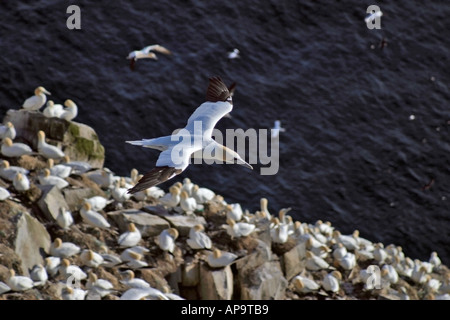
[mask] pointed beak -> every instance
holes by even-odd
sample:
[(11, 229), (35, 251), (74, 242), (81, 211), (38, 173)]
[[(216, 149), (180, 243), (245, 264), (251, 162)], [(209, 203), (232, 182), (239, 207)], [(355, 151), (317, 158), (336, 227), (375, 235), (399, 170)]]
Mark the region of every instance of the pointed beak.
[(239, 159), (237, 159), (237, 164), (241, 165), (250, 169), (253, 170), (253, 167), (249, 164), (243, 160)]
[(43, 89), (43, 92), (48, 95), (50, 95), (52, 94), (45, 89)]

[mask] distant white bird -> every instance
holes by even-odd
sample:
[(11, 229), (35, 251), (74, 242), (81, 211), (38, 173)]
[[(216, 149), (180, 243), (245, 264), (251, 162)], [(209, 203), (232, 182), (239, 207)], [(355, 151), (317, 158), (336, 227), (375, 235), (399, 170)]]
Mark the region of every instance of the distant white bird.
[(274, 218), (274, 224), (270, 229), (270, 234), (273, 242), (275, 243), (279, 243), (281, 244), (287, 242), (289, 236), (288, 231), (288, 225), (280, 223), (279, 219), (278, 218)]
[(166, 194), (162, 197), (159, 200), (160, 203), (168, 208), (173, 208), (177, 206), (179, 204), (180, 200), (180, 188), (179, 188), (175, 186), (171, 186), (169, 189), (169, 193)]
[(97, 211), (103, 210), (106, 206), (114, 201), (115, 200), (109, 200), (103, 197), (99, 196), (93, 196), (93, 197), (86, 199), (83, 201), (90, 203), (92, 210)]
[(216, 248), (217, 249), (214, 249), (212, 253), (207, 256), (206, 260), (209, 266), (213, 268), (219, 268), (227, 266), (233, 262), (238, 256), (230, 252), (228, 252), (222, 251)]
[(266, 198), (261, 198), (260, 201), (260, 210), (265, 216), (268, 220), (271, 220), (271, 215), (269, 211), (268, 210), (268, 199)]
[(36, 88), (34, 92), (34, 96), (30, 97), (31, 98), (26, 99), (22, 106), (24, 109), (29, 110), (38, 110), (45, 104), (47, 97), (46, 99), (46, 94), (51, 96), (51, 93), (47, 91), (44, 87), (40, 86)]
[(191, 228), (189, 232), (189, 237), (186, 241), (189, 246), (193, 249), (210, 249), (212, 245), (212, 241), (211, 240), (204, 232), (204, 226), (200, 224), (198, 224)]
[(54, 165), (54, 160), (51, 158), (47, 159), (47, 161), (48, 167), (52, 176), (57, 176), (64, 179), (65, 178), (69, 177), (72, 171), (72, 167), (62, 164), (60, 164)]
[(274, 123), (274, 127), (271, 130), (271, 138), (277, 138), (280, 132), (285, 132), (285, 128), (282, 128), (281, 126), (281, 122), (278, 120), (277, 119)]
[(46, 269), (40, 264), (36, 264), (32, 269), (30, 272), (30, 277), (34, 282), (34, 286), (39, 286), (43, 285), (47, 282), (48, 278), (48, 275)]
[(73, 278), (70, 280), (74, 281), (83, 280), (87, 278), (87, 274), (79, 267), (75, 265), (71, 265), (69, 260), (65, 259), (62, 259), (59, 271), (62, 276), (63, 276), (64, 280), (69, 280), (69, 278)]
[(103, 262), (103, 257), (99, 254), (91, 250), (87, 249), (86, 249), (82, 251), (80, 255), (80, 259), (83, 265), (90, 267), (95, 268), (99, 267)]
[(103, 168), (103, 170), (97, 170), (86, 173), (87, 177), (98, 185), (102, 188), (109, 188), (113, 183), (113, 178), (114, 176), (112, 172), (107, 168)]
[(193, 214), (193, 213), (197, 208), (197, 203), (195, 199), (191, 197), (189, 197), (188, 193), (185, 191), (181, 191), (180, 198), (180, 206), (186, 214)]
[(347, 252), (347, 253), (344, 257), (339, 260), (338, 261), (339, 264), (343, 269), (348, 270), (352, 270), (356, 265), (356, 258), (355, 254), (351, 253), (352, 252)]
[(32, 153), (32, 149), (27, 145), (23, 143), (13, 143), (13, 142), (10, 138), (6, 137), (5, 139), (4, 137), (1, 147), (1, 154), (7, 157), (19, 157), (23, 155), (28, 155)]
[(127, 188), (123, 187), (121, 183), (123, 178), (119, 180), (116, 180), (113, 184), (114, 186), (111, 191), (111, 194), (116, 201), (119, 202), (123, 202), (129, 199), (132, 196), (128, 193), (127, 192)]
[(161, 292), (161, 291), (151, 287), (147, 288), (132, 288), (124, 292), (120, 298), (120, 300), (142, 300), (147, 298), (151, 300), (169, 300), (169, 298)]
[(69, 184), (66, 180), (56, 176), (52, 176), (49, 169), (45, 168), (43, 172), (43, 175), (39, 175), (38, 178), (40, 184), (43, 185), (53, 185), (57, 187), (58, 189), (62, 189), (70, 185)]
[(227, 210), (226, 214), (227, 218), (233, 219), (235, 221), (239, 221), (242, 219), (243, 213), (242, 209), (239, 203), (233, 203), (235, 204), (228, 205), (226, 206)]
[(73, 288), (69, 286), (67, 286), (63, 288), (61, 292), (61, 298), (64, 300), (85, 300), (85, 298), (88, 292), (89, 291), (78, 288)]
[(148, 266), (148, 264), (144, 259), (143, 261), (144, 256), (141, 254), (131, 251), (128, 253), (130, 257), (127, 262), (126, 266), (131, 267), (129, 268), (136, 269), (143, 268)]
[(10, 196), (10, 192), (5, 188), (0, 186), (0, 201), (3, 201), (9, 198)]
[(89, 202), (85, 202), (80, 210), (80, 214), (83, 219), (84, 222), (94, 227), (97, 227), (102, 229), (106, 229), (110, 228), (110, 225), (106, 219), (99, 213), (93, 210)]
[(339, 283), (341, 279), (342, 281), (342, 276), (340, 272), (338, 271), (332, 271), (332, 272), (326, 275), (325, 276), (322, 282), (322, 284), (323, 288), (327, 291), (333, 292), (335, 293), (339, 291), (340, 284), (339, 286)]
[(192, 196), (192, 190), (194, 186), (194, 185), (189, 178), (184, 178), (183, 180), (183, 184), (181, 188), (181, 191), (186, 191), (189, 196)]
[(134, 71), (135, 64), (138, 59), (141, 59), (148, 58), (156, 60), (158, 59), (156, 55), (153, 51), (161, 53), (168, 55), (173, 54), (169, 50), (162, 46), (157, 44), (153, 45), (151, 45), (143, 48), (143, 49), (130, 52), (127, 57), (130, 61), (130, 69)]
[(9, 276), (6, 283), (13, 291), (25, 291), (30, 289), (33, 288), (34, 284), (33, 280), (31, 278), (23, 276), (17, 276), (16, 277), (15, 272), (12, 268), (9, 271)]
[(63, 111), (63, 106), (60, 104), (53, 104), (55, 103), (51, 100), (47, 101), (47, 103), (45, 109), (44, 107), (43, 113), (45, 117), (50, 118), (54, 117), (59, 118), (61, 114)]
[(439, 267), (441, 264), (442, 263), (441, 260), (438, 255), (436, 251), (432, 252), (430, 257), (429, 259), (429, 263), (430, 263), (435, 267)]
[(11, 290), (11, 288), (3, 282), (1, 280), (0, 283), (0, 295), (2, 295), (2, 294), (7, 292)]
[(109, 252), (108, 248), (105, 246), (101, 246), (99, 252), (100, 256), (101, 255), (103, 259), (102, 267), (103, 266), (111, 268), (121, 263), (122, 263), (122, 261), (120, 257), (112, 252)]
[(88, 277), (88, 281), (86, 283), (86, 287), (88, 290), (87, 299), (90, 300), (98, 299), (98, 300), (105, 296), (109, 294), (113, 291), (113, 285), (110, 281), (103, 279), (98, 279), (97, 275), (96, 274), (91, 272)]
[(72, 168), (72, 173), (77, 174), (81, 174), (86, 172), (92, 169), (91, 165), (89, 163), (82, 161), (70, 161), (70, 157), (66, 155), (66, 156), (63, 157), (63, 164)]
[(59, 212), (56, 219), (57, 223), (60, 227), (64, 229), (68, 229), (73, 223), (74, 221), (71, 212), (65, 208), (61, 207), (59, 208)]
[(167, 251), (173, 253), (173, 252), (175, 248), (175, 241), (178, 237), (179, 234), (177, 229), (173, 228), (169, 228), (163, 230), (158, 237), (158, 244), (160, 248), (164, 251)]
[(216, 142), (212, 137), (212, 133), (215, 125), (224, 115), (230, 112), (233, 108), (231, 94), (226, 86), (219, 77), (210, 78), (206, 96), (207, 102), (200, 105), (190, 117), (185, 128), (181, 129), (175, 134), (171, 136), (166, 136), (153, 139), (146, 139), (126, 142), (131, 144), (154, 149), (162, 151), (159, 156), (154, 169), (144, 175), (142, 179), (131, 189), (127, 192), (134, 193), (166, 181), (181, 173), (186, 169), (190, 162), (192, 154), (197, 155), (200, 150), (206, 150), (202, 153), (203, 159), (215, 160), (227, 163), (236, 163), (252, 169), (251, 165), (244, 161), (238, 153)]
[(215, 195), (215, 194), (212, 190), (202, 187), (201, 189), (198, 185), (194, 185), (191, 191), (191, 196), (195, 199), (198, 204), (202, 204), (213, 199)]
[(128, 226), (128, 231), (120, 235), (118, 241), (119, 246), (124, 247), (133, 247), (137, 245), (140, 241), (141, 239), (141, 235), (140, 231), (136, 227), (134, 223), (130, 223)]
[(237, 238), (250, 235), (255, 229), (255, 225), (243, 222), (237, 222), (237, 223), (232, 219), (227, 219), (227, 225), (223, 225), (229, 235), (233, 238), (235, 237)]
[(64, 102), (64, 106), (66, 106), (67, 107), (63, 109), (59, 117), (60, 118), (69, 121), (73, 120), (77, 115), (78, 113), (78, 108), (77, 106), (72, 100), (68, 99)]
[(17, 166), (10, 166), (9, 162), (6, 160), (2, 160), (0, 163), (0, 177), (9, 181), (13, 181), (17, 173), (22, 173), (20, 174), (26, 175), (30, 172), (29, 171), (21, 167)]
[(12, 140), (14, 140), (16, 136), (16, 131), (14, 125), (13, 126), (12, 122), (7, 122), (6, 125), (0, 125), (0, 138), (3, 139), (7, 137), (11, 139)]
[(228, 59), (233, 59), (240, 58), (240, 51), (236, 48), (234, 48), (233, 51), (229, 52), (228, 53), (227, 55)]
[(320, 285), (313, 280), (299, 275), (295, 277), (294, 277), (292, 281), (292, 283), (294, 286), (295, 291), (302, 294), (308, 293), (316, 291), (320, 288)]
[(29, 180), (27, 176), (19, 172), (18, 172), (14, 178), (13, 183), (14, 188), (18, 191), (25, 191), (29, 190), (30, 186), (30, 184)]
[(123, 277), (123, 280), (120, 280), (120, 283), (124, 284), (127, 288), (149, 288), (150, 284), (144, 280), (139, 278), (135, 278), (135, 273), (131, 270), (127, 270), (122, 273)]
[(145, 253), (149, 252), (149, 249), (146, 248), (141, 246), (133, 246), (135, 247), (128, 248), (123, 251), (120, 256), (120, 259), (123, 261), (129, 261), (137, 259), (136, 254), (142, 255), (140, 256), (142, 257)]
[(45, 267), (48, 274), (49, 275), (53, 277), (58, 273), (60, 264), (61, 262), (61, 258), (59, 257), (50, 256), (50, 257), (45, 258)]
[(63, 151), (57, 147), (53, 145), (48, 144), (45, 140), (45, 132), (41, 130), (39, 130), (37, 136), (38, 134), (38, 143), (37, 147), (39, 154), (40, 154), (46, 158), (59, 159), (63, 157), (65, 155)]
[(50, 254), (53, 256), (63, 258), (67, 258), (75, 255), (79, 253), (80, 251), (80, 247), (70, 242), (62, 242), (61, 238), (56, 238), (50, 247)]
[(306, 251), (306, 257), (305, 266), (307, 270), (317, 271), (322, 269), (326, 269), (330, 266), (329, 265), (325, 260), (315, 255), (310, 251)]

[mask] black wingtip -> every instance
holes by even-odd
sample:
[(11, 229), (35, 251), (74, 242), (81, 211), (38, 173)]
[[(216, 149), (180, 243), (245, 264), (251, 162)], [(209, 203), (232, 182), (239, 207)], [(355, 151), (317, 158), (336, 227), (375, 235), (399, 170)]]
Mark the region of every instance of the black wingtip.
[(227, 87), (219, 76), (214, 76), (208, 79), (210, 80), (206, 95), (206, 100), (212, 102), (223, 101), (227, 101), (231, 102), (231, 96), (230, 92)]
[(133, 194), (147, 189), (153, 186), (155, 186), (168, 180), (174, 176), (182, 172), (182, 170), (166, 166), (161, 167), (156, 167), (142, 177), (134, 187), (127, 190), (127, 194)]

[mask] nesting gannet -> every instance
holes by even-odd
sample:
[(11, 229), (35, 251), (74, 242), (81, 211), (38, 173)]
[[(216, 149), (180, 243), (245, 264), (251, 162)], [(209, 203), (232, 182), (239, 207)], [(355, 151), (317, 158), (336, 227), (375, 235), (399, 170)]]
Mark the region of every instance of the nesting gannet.
[(45, 109), (44, 107), (43, 113), (45, 117), (50, 118), (54, 117), (59, 118), (61, 114), (63, 111), (63, 106), (60, 104), (53, 104), (55, 103), (51, 100), (47, 101), (47, 103)]
[(102, 264), (101, 265), (105, 267), (109, 267), (111, 268), (121, 263), (122, 263), (122, 261), (120, 257), (112, 252), (109, 252), (108, 248), (104, 245), (100, 247), (99, 254), (102, 256), (103, 260)]
[(1, 147), (1, 154), (7, 157), (19, 157), (23, 155), (28, 155), (32, 153), (32, 149), (27, 145), (23, 143), (13, 143), (13, 142), (10, 138), (6, 137), (5, 139), (4, 137)]
[(243, 222), (237, 222), (237, 223), (232, 219), (227, 219), (227, 225), (223, 225), (229, 235), (233, 238), (235, 237), (237, 238), (250, 235), (255, 229), (255, 225)]
[(261, 198), (260, 201), (260, 211), (264, 213), (267, 219), (271, 220), (271, 215), (269, 211), (268, 210), (268, 200), (265, 198)]
[(281, 244), (287, 242), (289, 236), (288, 231), (288, 225), (280, 223), (279, 219), (275, 217), (273, 220), (274, 225), (270, 228), (270, 232), (271, 238), (274, 243), (279, 243)]
[(84, 222), (94, 227), (97, 227), (102, 229), (106, 229), (110, 228), (110, 225), (106, 219), (99, 213), (93, 210), (89, 202), (85, 202), (80, 210), (80, 214), (83, 219)]
[(242, 209), (239, 203), (235, 203), (235, 204), (228, 205), (226, 206), (227, 210), (226, 216), (228, 217), (226, 218), (232, 219), (235, 221), (239, 221), (242, 219), (243, 213)]
[(189, 233), (189, 237), (186, 241), (189, 246), (193, 249), (210, 249), (212, 244), (212, 242), (210, 238), (204, 233), (204, 226), (200, 224), (196, 225), (190, 229)]
[(3, 201), (9, 198), (10, 196), (10, 192), (6, 189), (4, 187), (0, 187), (0, 201)]
[(362, 247), (359, 249), (355, 250), (355, 255), (357, 258), (357, 260), (362, 262), (374, 259), (373, 254), (373, 250), (367, 250), (366, 248)]
[(305, 265), (306, 269), (310, 270), (315, 271), (323, 269), (328, 269), (329, 265), (324, 259), (315, 255), (310, 251), (306, 251), (306, 258)]
[(316, 291), (320, 288), (320, 285), (313, 280), (299, 275), (295, 277), (294, 277), (292, 281), (292, 283), (296, 292), (302, 294), (308, 293)]
[(126, 59), (130, 59), (130, 69), (134, 71), (134, 67), (137, 60), (140, 59), (148, 58), (156, 60), (158, 59), (156, 55), (153, 51), (169, 55), (171, 54), (171, 51), (160, 45), (156, 44), (154, 45), (147, 46), (140, 50), (136, 50), (129, 53)]
[(113, 291), (113, 285), (110, 281), (103, 279), (98, 279), (97, 275), (94, 273), (90, 272), (86, 283), (86, 287), (88, 290), (87, 299), (93, 300), (94, 299), (99, 299), (109, 294)]
[(69, 121), (73, 120), (77, 115), (78, 113), (78, 108), (77, 106), (72, 100), (68, 99), (64, 102), (64, 106), (67, 108), (64, 108), (59, 117), (60, 118)]
[(438, 255), (436, 251), (432, 252), (428, 262), (434, 266), (436, 268), (438, 268), (441, 264), (442, 263), (441, 260)]
[(59, 257), (55, 257), (52, 256), (45, 258), (44, 262), (47, 273), (47, 274), (53, 277), (58, 273), (60, 264), (61, 262), (61, 258)]
[(434, 293), (438, 292), (442, 285), (442, 283), (437, 279), (433, 278), (429, 275), (426, 276), (426, 281), (425, 286), (427, 291), (430, 292)]
[(65, 208), (61, 207), (60, 206), (59, 211), (56, 220), (58, 225), (62, 228), (64, 229), (68, 229), (73, 223), (74, 221), (71, 212)]
[(43, 175), (39, 175), (38, 178), (40, 184), (43, 185), (53, 185), (57, 187), (58, 189), (62, 189), (70, 185), (69, 184), (66, 180), (56, 176), (52, 176), (49, 169), (45, 168), (43, 172)]
[(315, 255), (320, 257), (324, 259), (328, 256), (328, 254), (331, 250), (326, 246), (322, 243), (316, 240), (314, 237), (310, 236), (306, 241), (305, 243), (306, 249), (312, 251)]
[(158, 244), (160, 248), (164, 251), (170, 251), (172, 254), (175, 248), (175, 241), (177, 238), (179, 234), (177, 229), (173, 228), (169, 228), (163, 230), (158, 237)]
[(19, 173), (16, 174), (13, 180), (13, 184), (14, 188), (18, 191), (25, 191), (29, 190), (30, 186), (30, 183), (28, 177), (19, 172)]
[(364, 238), (360, 237), (360, 233), (359, 230), (354, 230), (353, 234), (352, 235), (353, 237), (356, 241), (358, 245), (358, 248), (362, 247), (362, 246), (366, 248), (367, 249), (374, 248), (374, 246), (372, 242), (371, 241)]
[(212, 133), (215, 125), (225, 114), (230, 112), (233, 108), (232, 99), (229, 90), (219, 77), (214, 77), (210, 79), (206, 97), (207, 102), (201, 104), (189, 118), (186, 126), (176, 134), (153, 139), (146, 139), (134, 141), (126, 141), (131, 144), (156, 149), (162, 151), (159, 156), (154, 169), (144, 175), (143, 177), (129, 192), (134, 193), (166, 181), (183, 172), (189, 164), (192, 154), (196, 155), (200, 151), (205, 149), (210, 152), (202, 152), (204, 159), (224, 161), (226, 163), (236, 163), (252, 169), (252, 166), (243, 160), (238, 153), (216, 142), (212, 137)]
[(10, 166), (9, 162), (6, 160), (2, 160), (0, 163), (0, 177), (9, 181), (13, 181), (17, 173), (22, 173), (20, 174), (26, 175), (30, 172), (29, 171), (21, 167), (15, 166)]
[(148, 266), (148, 263), (145, 261), (141, 259), (143, 259), (143, 255), (132, 251), (131, 250), (128, 254), (130, 258), (128, 260), (126, 264), (126, 266), (127, 266), (133, 269), (137, 269), (142, 268)]
[(1, 280), (0, 283), (0, 295), (2, 295), (2, 294), (7, 292), (11, 290), (11, 288), (3, 282)]
[(129, 199), (132, 196), (128, 193), (127, 192), (127, 188), (122, 187), (121, 185), (121, 181), (119, 180), (118, 180), (113, 183), (113, 187), (111, 191), (111, 194), (114, 199), (118, 202), (123, 202)]
[(14, 125), (13, 126), (12, 122), (7, 122), (6, 125), (0, 125), (0, 138), (3, 139), (7, 137), (11, 139), (12, 140), (14, 140), (16, 136), (16, 131)]
[(29, 110), (38, 110), (45, 104), (46, 100), (47, 100), (46, 95), (51, 95), (51, 93), (47, 91), (44, 87), (40, 86), (36, 88), (34, 92), (34, 96), (31, 97), (25, 100), (22, 106), (24, 109)]
[(70, 161), (70, 157), (66, 155), (63, 158), (63, 164), (72, 168), (72, 173), (77, 174), (81, 174), (86, 172), (92, 169), (91, 165), (89, 163), (82, 161)]
[(50, 254), (57, 257), (64, 258), (70, 257), (79, 253), (80, 251), (80, 247), (70, 242), (62, 242), (61, 238), (56, 238), (50, 247)]
[(131, 270), (127, 270), (123, 272), (122, 271), (123, 280), (119, 281), (128, 288), (149, 288), (150, 284), (144, 280), (139, 278), (135, 278), (135, 273)]
[(120, 300), (143, 300), (147, 298), (151, 299), (152, 300), (169, 300), (169, 298), (161, 292), (161, 291), (151, 287), (147, 288), (131, 288), (124, 292), (120, 298)]
[(192, 190), (194, 186), (194, 185), (190, 179), (188, 178), (184, 178), (183, 181), (182, 188), (181, 186), (181, 191), (185, 191), (187, 192), (189, 196), (192, 196)]
[(384, 249), (384, 245), (381, 243), (377, 243), (376, 245), (375, 243), (375, 248), (373, 252), (374, 259), (380, 264), (381, 264), (385, 261), (388, 256), (387, 252)]
[(321, 220), (317, 220), (315, 224), (316, 227), (318, 227), (320, 232), (324, 235), (328, 236), (332, 236), (334, 229), (329, 221), (326, 221), (325, 223)]
[(119, 246), (124, 247), (133, 247), (137, 245), (140, 242), (141, 238), (141, 234), (138, 228), (137, 229), (134, 223), (129, 223), (128, 227), (128, 231), (125, 232), (119, 236), (118, 241)]
[(227, 266), (233, 262), (238, 256), (230, 252), (228, 252), (222, 251), (216, 248), (215, 248), (212, 253), (211, 253), (207, 256), (206, 261), (211, 268), (219, 268)]
[(41, 130), (39, 130), (37, 136), (38, 134), (38, 143), (37, 147), (39, 154), (40, 154), (46, 158), (59, 159), (63, 157), (65, 155), (63, 151), (57, 147), (46, 143), (45, 138), (45, 132)]
[(40, 264), (36, 264), (32, 269), (30, 272), (30, 277), (34, 282), (34, 286), (39, 286), (43, 285), (47, 282), (48, 278), (48, 275), (46, 269)]
[[(158, 187), (154, 186), (145, 190), (147, 196), (156, 199), (162, 198), (165, 194), (165, 192), (161, 189)], [(142, 177), (143, 176), (139, 177), (142, 178)]]
[(227, 55), (228, 59), (233, 59), (240, 58), (240, 51), (236, 48), (234, 48), (233, 51), (229, 52), (228, 53)]
[(93, 196), (93, 197), (85, 199), (84, 201), (90, 203), (92, 210), (97, 211), (103, 210), (106, 206), (114, 201), (115, 200), (109, 200), (103, 197), (99, 196)]
[(396, 284), (398, 281), (399, 277), (397, 272), (393, 266), (387, 264), (383, 266), (381, 272), (381, 276), (387, 281), (392, 284)]
[(171, 186), (169, 189), (169, 193), (165, 194), (162, 198), (159, 199), (160, 203), (166, 207), (170, 208), (174, 208), (175, 207), (179, 204), (180, 200), (180, 188), (179, 188), (175, 186)]
[(72, 171), (72, 167), (62, 164), (60, 164), (54, 165), (54, 161), (52, 158), (48, 158), (50, 159), (47, 159), (47, 164), (50, 171), (51, 175), (56, 176), (57, 176), (64, 179), (65, 178), (69, 177)]
[(341, 243), (345, 246), (347, 250), (349, 250), (353, 251), (359, 248), (359, 246), (356, 240), (353, 236), (346, 235), (342, 235), (339, 231), (335, 230), (334, 232), (333, 230), (333, 238), (335, 239), (336, 243)]
[(73, 280), (83, 280), (87, 278), (87, 274), (79, 267), (75, 265), (71, 265), (69, 260), (65, 259), (62, 259), (61, 264), (59, 270), (60, 274), (62, 275), (65, 280), (68, 280), (71, 276)]
[(342, 243), (338, 243), (332, 254), (334, 259), (339, 260), (343, 258), (347, 253), (347, 250)]
[(181, 191), (180, 196), (180, 206), (183, 210), (185, 213), (189, 214), (193, 214), (193, 213), (197, 208), (197, 203), (195, 199), (191, 197), (189, 197), (188, 193), (185, 191)]
[(211, 190), (203, 187), (201, 189), (198, 185), (194, 185), (191, 191), (191, 196), (196, 200), (198, 204), (202, 204), (213, 199), (215, 197), (215, 193)]
[(176, 294), (172, 293), (169, 287), (167, 286), (163, 286), (162, 291), (167, 298), (169, 298), (169, 300), (185, 300), (185, 299)]
[(81, 263), (86, 266), (90, 267), (95, 268), (99, 267), (103, 262), (103, 257), (99, 254), (91, 250), (87, 249), (86, 249), (81, 252), (80, 257)]
[(73, 288), (70, 286), (66, 286), (62, 289), (61, 294), (61, 298), (64, 300), (85, 300), (85, 298), (88, 292), (89, 291), (78, 288)]
[(350, 252), (346, 252), (348, 253), (342, 258), (338, 260), (339, 265), (344, 269), (347, 270), (352, 270), (356, 265), (356, 255)]
[(414, 269), (413, 267), (412, 273), (410, 278), (415, 282), (419, 284), (422, 284), (426, 282), (427, 280), (426, 276), (427, 276), (427, 269), (419, 264), (415, 264)]
[(339, 283), (341, 279), (342, 281), (342, 276), (340, 272), (338, 271), (332, 271), (332, 272), (326, 275), (322, 281), (322, 287), (327, 291), (333, 292), (335, 293), (339, 291)]
[(141, 246), (133, 246), (135, 247), (128, 248), (121, 253), (120, 258), (123, 261), (130, 261), (136, 259), (135, 253), (136, 254), (138, 254), (142, 256), (150, 250), (146, 248)]
[(9, 277), (6, 282), (9, 287), (14, 291), (25, 291), (30, 289), (33, 288), (34, 284), (33, 280), (31, 278), (23, 276), (17, 276), (16, 277), (15, 272), (12, 268), (9, 271)]
[(277, 120), (274, 122), (274, 126), (271, 130), (271, 138), (277, 138), (280, 132), (285, 132), (285, 128), (282, 128), (279, 120)]

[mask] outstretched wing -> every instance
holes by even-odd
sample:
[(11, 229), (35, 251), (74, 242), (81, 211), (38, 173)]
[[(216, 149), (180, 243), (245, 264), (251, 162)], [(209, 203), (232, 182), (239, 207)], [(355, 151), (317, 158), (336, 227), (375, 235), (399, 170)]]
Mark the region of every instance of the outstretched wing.
[(142, 191), (151, 187), (157, 185), (170, 179), (176, 175), (181, 173), (183, 170), (172, 167), (166, 166), (156, 167), (149, 172), (144, 175), (133, 188), (130, 189), (126, 192), (133, 194)]
[(151, 52), (149, 51), (155, 51), (164, 54), (168, 55), (172, 54), (172, 52), (166, 48), (160, 45), (156, 44), (155, 45), (151, 45), (146, 47), (142, 49), (142, 52), (147, 53)]

